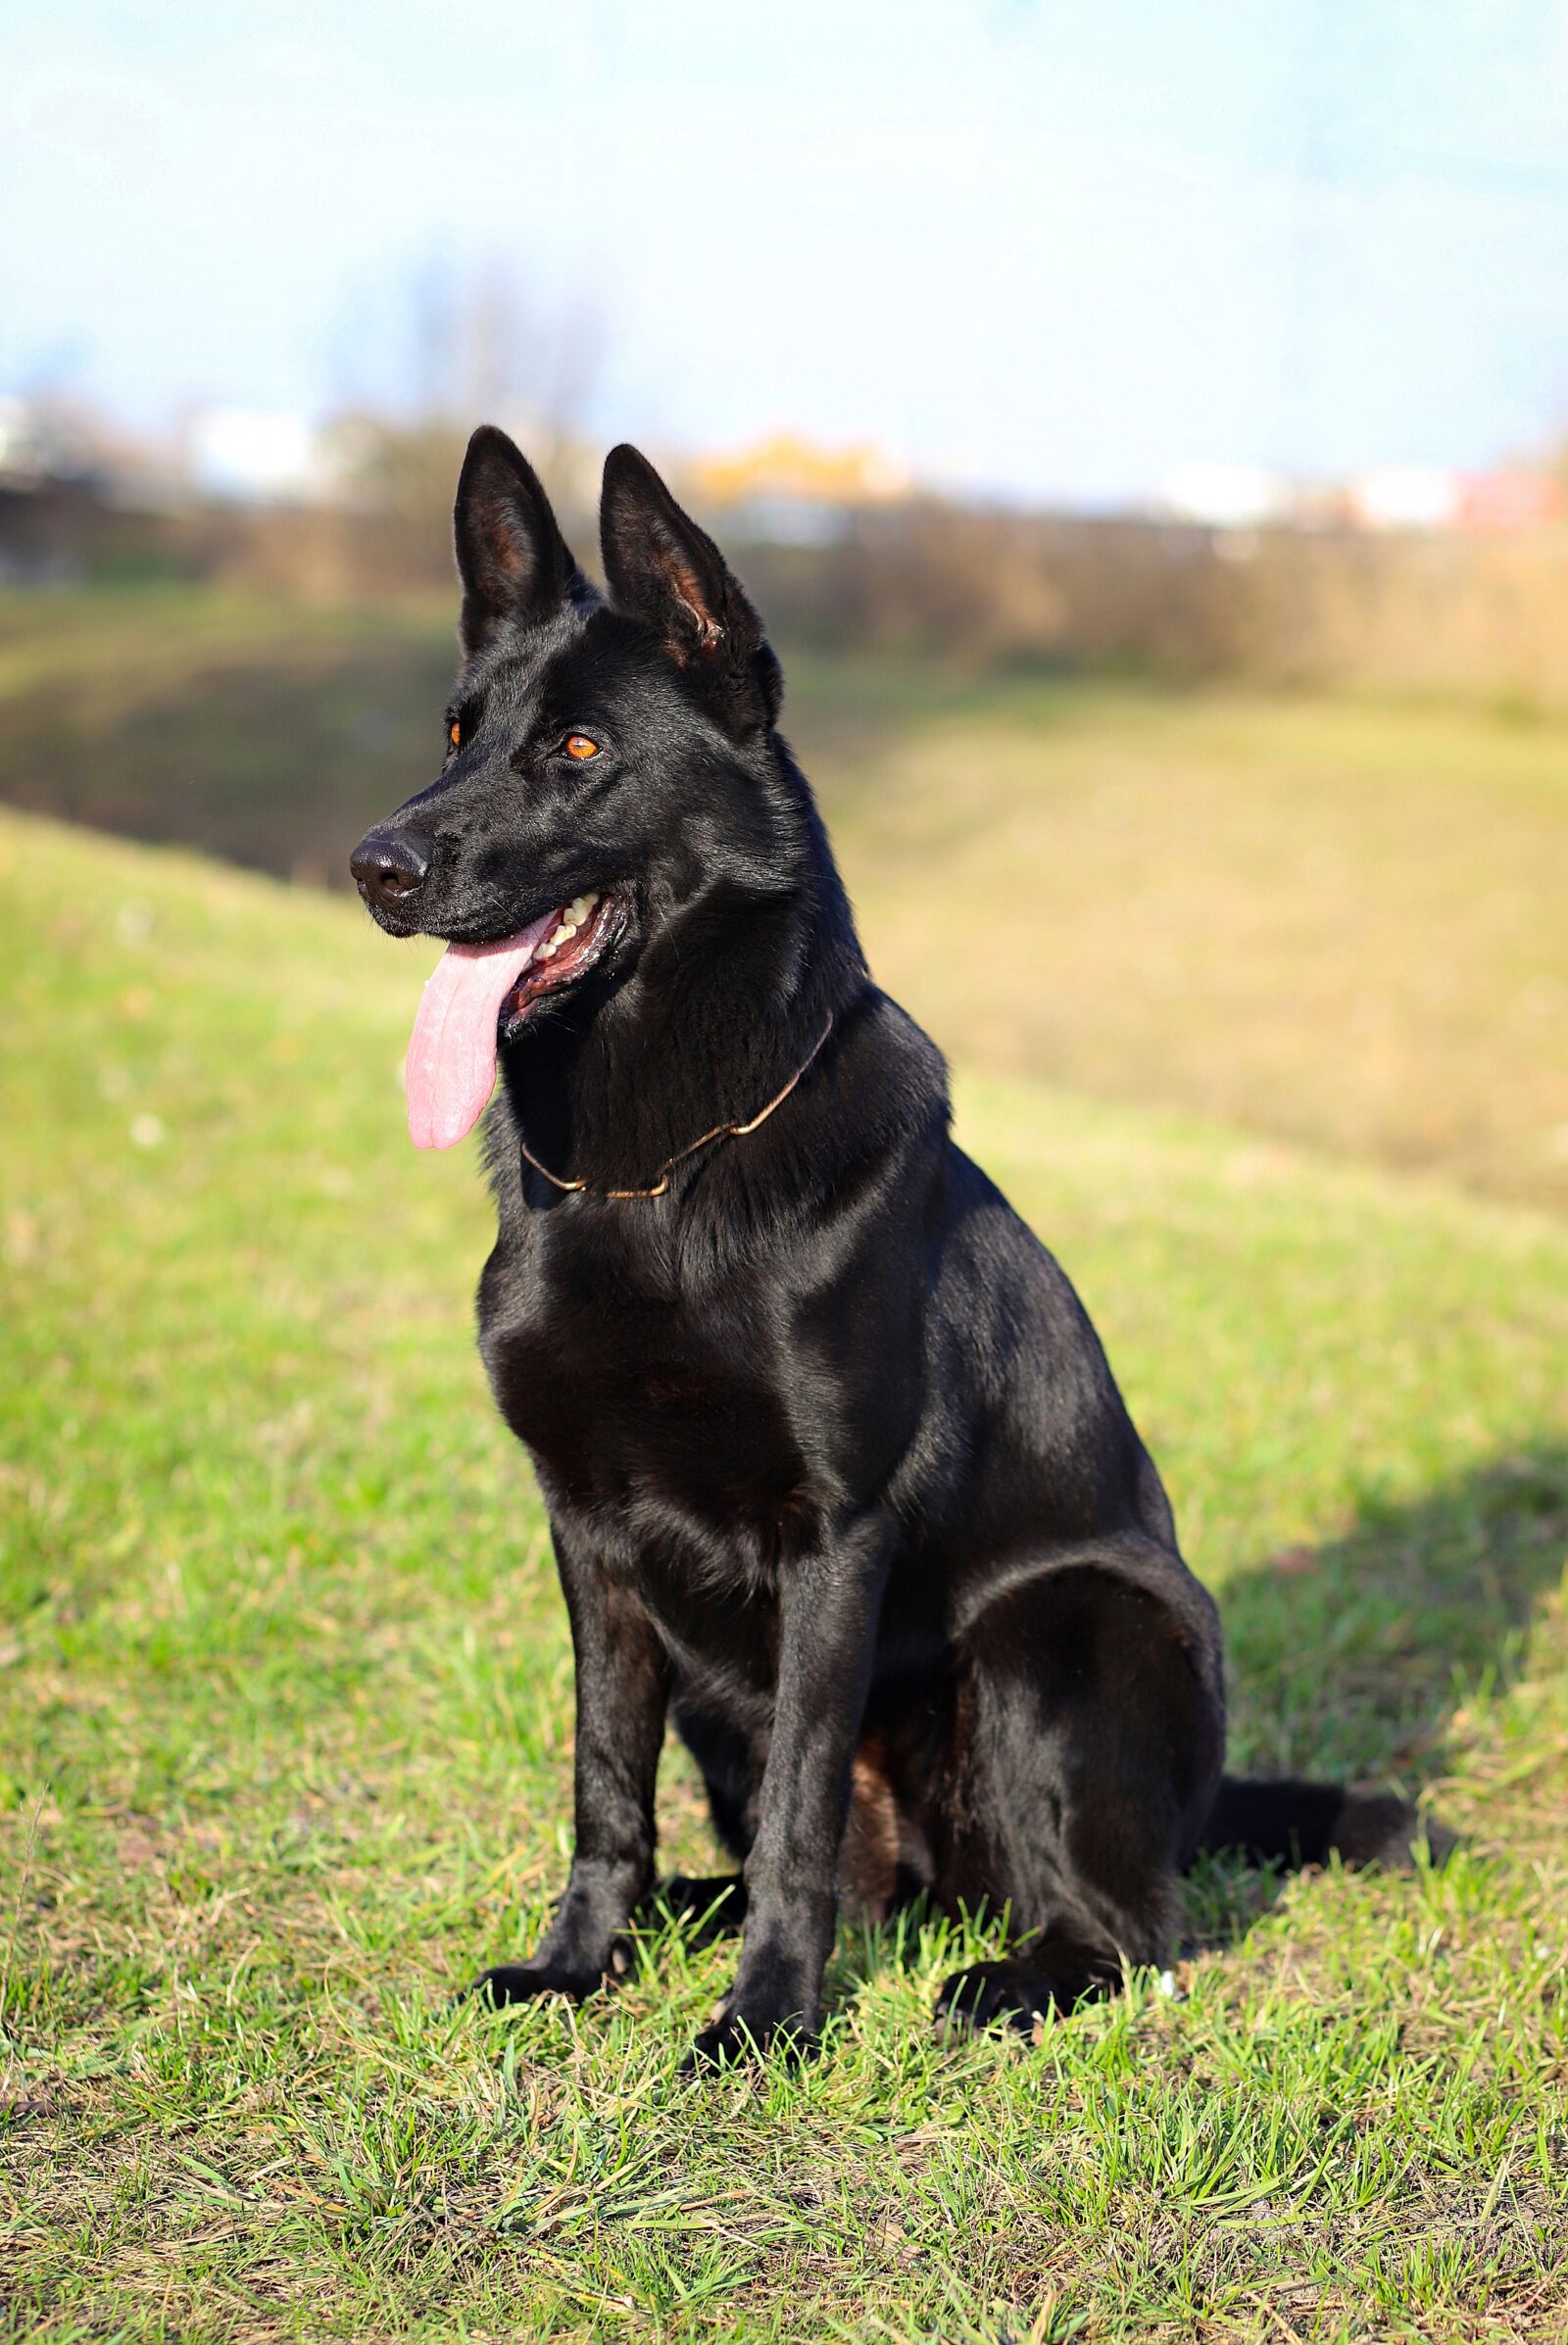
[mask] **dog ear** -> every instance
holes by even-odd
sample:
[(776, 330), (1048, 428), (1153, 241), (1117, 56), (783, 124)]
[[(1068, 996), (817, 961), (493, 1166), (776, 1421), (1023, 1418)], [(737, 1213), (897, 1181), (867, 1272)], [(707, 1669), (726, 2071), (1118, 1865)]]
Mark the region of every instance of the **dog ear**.
[(454, 513), (456, 556), (463, 588), (460, 636), (465, 658), (472, 658), (502, 623), (535, 624), (568, 602), (591, 603), (595, 594), (569, 552), (538, 476), (506, 433), (486, 424), (472, 433), (462, 468)]
[(636, 449), (624, 443), (612, 451), (605, 465), (601, 513), (602, 558), (613, 607), (651, 626), (734, 733), (743, 734), (773, 723), (782, 698), (782, 674), (758, 615), (713, 541), (678, 505), (656, 470)]

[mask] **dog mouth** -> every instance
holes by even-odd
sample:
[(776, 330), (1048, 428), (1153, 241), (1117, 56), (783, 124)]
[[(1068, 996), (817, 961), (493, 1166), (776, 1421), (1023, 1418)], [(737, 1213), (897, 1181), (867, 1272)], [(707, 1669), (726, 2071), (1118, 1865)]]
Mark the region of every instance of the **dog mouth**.
[(525, 967), (504, 997), (497, 1015), (497, 1041), (504, 1044), (514, 1038), (536, 1003), (577, 983), (602, 957), (622, 920), (614, 898), (589, 891), (559, 908), (551, 931), (535, 946)]
[(586, 893), (546, 913), (515, 934), (481, 944), (452, 943), (424, 987), (404, 1066), (411, 1136), (419, 1148), (447, 1148), (466, 1135), (481, 1116), (496, 1082), (499, 1049), (515, 1034), (540, 1002), (579, 982), (600, 959), (622, 928), (624, 916), (614, 899)]

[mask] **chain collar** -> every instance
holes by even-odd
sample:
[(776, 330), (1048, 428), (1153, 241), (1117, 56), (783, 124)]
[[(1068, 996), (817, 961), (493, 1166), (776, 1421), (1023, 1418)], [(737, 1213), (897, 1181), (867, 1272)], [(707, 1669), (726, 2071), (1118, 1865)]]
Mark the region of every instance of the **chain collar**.
[(609, 1200), (654, 1199), (668, 1193), (670, 1172), (705, 1148), (723, 1139), (745, 1137), (755, 1132), (779, 1108), (804, 1078), (824, 1046), (835, 1022), (831, 1015), (811, 1050), (781, 1089), (749, 1122), (724, 1124), (710, 1130), (665, 1160), (653, 1187), (598, 1190), (584, 1180), (565, 1180), (554, 1173), (530, 1151), (518, 1128), (518, 1147), (525, 1161), (561, 1193), (593, 1195)]

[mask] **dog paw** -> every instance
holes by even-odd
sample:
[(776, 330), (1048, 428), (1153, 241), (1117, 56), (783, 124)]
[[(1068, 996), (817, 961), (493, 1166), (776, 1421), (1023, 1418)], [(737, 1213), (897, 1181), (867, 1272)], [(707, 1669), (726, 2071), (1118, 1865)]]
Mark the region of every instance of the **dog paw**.
[(1119, 1984), (1119, 1976), (1103, 1961), (1092, 1968), (1077, 1964), (1059, 1970), (1025, 1961), (1006, 1959), (974, 1965), (950, 1977), (940, 1991), (933, 2016), (942, 2032), (980, 2031), (1001, 2026), (1028, 2035), (1051, 2015), (1068, 2012), (1085, 2001), (1102, 1999)]
[(1004, 2025), (1025, 2033), (1057, 2005), (1048, 1983), (1014, 1976), (1015, 1966), (1004, 1963), (974, 1965), (950, 1977), (939, 1992), (933, 2016), (942, 2032), (978, 2031)]
[(471, 1983), (467, 1992), (497, 2009), (557, 1993), (579, 2003), (618, 1977), (612, 1954), (610, 1971), (553, 1963), (514, 1966), (503, 1965), (486, 1969)]
[(760, 2013), (750, 2017), (740, 2008), (721, 2007), (711, 2024), (699, 2034), (682, 2063), (680, 2074), (688, 2077), (715, 2069), (758, 2063), (769, 2055), (798, 2062), (815, 2053), (818, 2040), (814, 2032), (805, 2027), (798, 2016), (771, 2018)]

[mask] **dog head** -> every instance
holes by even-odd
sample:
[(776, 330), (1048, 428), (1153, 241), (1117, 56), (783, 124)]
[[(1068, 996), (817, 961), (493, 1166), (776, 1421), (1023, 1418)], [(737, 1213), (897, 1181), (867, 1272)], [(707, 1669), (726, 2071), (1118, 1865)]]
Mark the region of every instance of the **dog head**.
[[(648, 461), (628, 445), (612, 452), (603, 477), (602, 547), (608, 601), (577, 567), (535, 472), (503, 432), (484, 426), (471, 438), (455, 510), (463, 664), (445, 718), (441, 773), (359, 844), (350, 867), (376, 921), (392, 935), (432, 934), (451, 945), (411, 1050), (411, 1121), (431, 1146), (471, 1127), (484, 1049), (513, 1042), (544, 1008), (570, 996), (588, 1012), (660, 956), (687, 968), (723, 928), (790, 896), (809, 852), (800, 785), (774, 736), (782, 674), (756, 613), (711, 539), (681, 510)], [(426, 1060), (447, 1085), (448, 1106), (416, 1116), (416, 1073)]]

